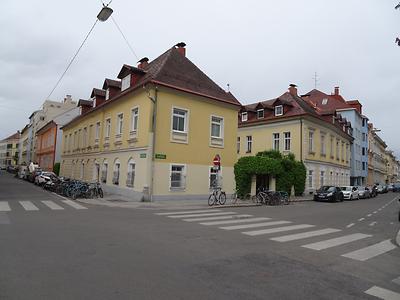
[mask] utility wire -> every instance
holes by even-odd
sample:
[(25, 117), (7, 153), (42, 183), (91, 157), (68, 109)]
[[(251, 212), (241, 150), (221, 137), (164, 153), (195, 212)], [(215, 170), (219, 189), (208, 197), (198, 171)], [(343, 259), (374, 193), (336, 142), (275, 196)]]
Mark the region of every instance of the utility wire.
[(133, 54), (136, 58), (138, 61), (139, 59), (139, 58), (133, 49), (126, 37), (119, 26), (116, 21), (113, 17), (112, 15), (111, 18), (113, 22), (117, 28), (118, 30), (121, 34), (127, 45)]
[[(70, 67), (80, 51), (86, 41), (93, 30), (98, 21), (97, 17), (96, 20), (88, 33), (79, 47), (75, 54), (70, 61), (66, 68), (50, 93), (47, 97), (48, 100), (52, 94), (59, 84), (63, 78)], [(110, 3), (112, 2), (111, 0)]]

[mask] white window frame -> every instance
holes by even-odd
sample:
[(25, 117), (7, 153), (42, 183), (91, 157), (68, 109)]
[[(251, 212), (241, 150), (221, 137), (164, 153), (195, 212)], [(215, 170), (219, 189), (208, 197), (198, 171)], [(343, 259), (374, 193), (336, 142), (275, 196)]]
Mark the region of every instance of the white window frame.
[(111, 118), (107, 118), (105, 121), (105, 137), (107, 140), (110, 136), (111, 132)]
[[(104, 161), (103, 162), (103, 163), (101, 167), (101, 176), (100, 181), (103, 183), (107, 183), (108, 171), (108, 161), (106, 160)], [(105, 176), (102, 175), (105, 173)]]
[[(121, 169), (121, 161), (120, 163), (119, 159), (116, 159), (114, 163), (113, 170), (113, 182), (111, 182), (115, 185), (120, 185)], [(116, 176), (115, 175), (116, 172), (118, 172), (118, 181), (116, 181), (114, 180)]]
[(121, 84), (121, 91), (123, 91), (129, 88), (130, 87), (131, 79), (131, 74), (128, 74), (128, 75), (123, 78), (122, 77)]
[[(187, 169), (186, 164), (184, 164), (172, 163), (171, 165), (170, 163), (169, 174), (169, 185), (170, 191), (182, 191), (186, 189), (186, 175)], [(172, 176), (173, 172), (172, 168), (175, 167), (182, 167), (181, 176), (181, 186), (179, 187), (172, 187)]]
[(105, 100), (109, 100), (110, 95), (110, 91), (108, 87), (105, 92)]
[(116, 135), (120, 136), (122, 135), (123, 127), (123, 114), (122, 112), (117, 114), (117, 122), (116, 131)]
[(274, 110), (275, 116), (282, 116), (284, 114), (283, 109), (283, 105), (278, 105), (274, 107)]
[[(131, 158), (128, 162), (128, 170), (127, 175), (126, 186), (132, 188), (134, 187), (136, 171), (136, 162), (132, 159)], [(133, 168), (131, 167), (132, 165), (133, 167)], [(130, 179), (132, 180), (129, 180)]]
[[(172, 132), (181, 133), (188, 133), (188, 122), (189, 110), (187, 109), (177, 107), (173, 106), (175, 107), (172, 107), (171, 122), (171, 130)], [(173, 121), (175, 116), (179, 118), (183, 118), (182, 117), (184, 118), (183, 126), (184, 125), (183, 131), (172, 128), (174, 127)], [(182, 115), (178, 114), (175, 115), (175, 110), (177, 110), (185, 112), (185, 114), (183, 117)]]
[(307, 185), (309, 189), (313, 189), (314, 185), (314, 170), (308, 170), (307, 175)]
[(308, 139), (309, 147), (309, 153), (314, 153), (314, 132), (315, 134), (314, 130), (309, 130), (309, 135)]
[(280, 134), (278, 133), (273, 133), (273, 150), (280, 151)]
[(131, 127), (130, 131), (133, 135), (133, 133), (137, 133), (138, 129), (139, 121), (139, 108), (138, 106), (131, 108)]
[(250, 136), (246, 136), (246, 145), (247, 145), (246, 149), (246, 153), (251, 153), (252, 151), (252, 144), (253, 142), (251, 134)]
[[(257, 112), (257, 119), (261, 119), (265, 117), (265, 114), (264, 109), (258, 109)], [(260, 116), (260, 113), (262, 113), (262, 116)]]
[(325, 172), (326, 174), (325, 170), (320, 170), (320, 187), (322, 187), (325, 183)]
[(98, 122), (96, 122), (95, 136), (95, 140), (97, 140), (98, 141), (100, 137), (101, 123), (99, 120)]
[(284, 132), (284, 151), (291, 151), (291, 132)]
[(87, 127), (84, 127), (83, 130), (83, 136), (82, 138), (83, 140), (82, 144), (83, 148), (87, 147), (87, 141), (88, 143), (87, 138)]
[(326, 148), (325, 139), (326, 135), (325, 134), (321, 134), (320, 136), (321, 142), (321, 155), (326, 155)]
[(241, 121), (243, 122), (248, 121), (248, 113), (246, 112), (242, 112), (241, 115)]
[[(213, 115), (211, 115), (210, 118), (210, 134), (212, 138), (216, 138), (223, 139), (224, 137), (224, 118), (219, 116)], [(212, 126), (215, 125), (219, 126), (219, 134), (218, 136), (214, 136), (212, 130)], [(219, 120), (221, 122), (214, 121), (213, 118), (215, 118)]]

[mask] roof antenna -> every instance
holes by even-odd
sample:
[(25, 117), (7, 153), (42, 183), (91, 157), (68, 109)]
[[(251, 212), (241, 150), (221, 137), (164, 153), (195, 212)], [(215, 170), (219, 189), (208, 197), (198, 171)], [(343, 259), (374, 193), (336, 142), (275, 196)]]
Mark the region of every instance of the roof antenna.
[(318, 82), (319, 80), (317, 72), (316, 73), (315, 71), (314, 76), (312, 79), (314, 80), (314, 88), (317, 89)]
[(230, 92), (230, 85), (231, 84), (227, 83), (227, 92)]

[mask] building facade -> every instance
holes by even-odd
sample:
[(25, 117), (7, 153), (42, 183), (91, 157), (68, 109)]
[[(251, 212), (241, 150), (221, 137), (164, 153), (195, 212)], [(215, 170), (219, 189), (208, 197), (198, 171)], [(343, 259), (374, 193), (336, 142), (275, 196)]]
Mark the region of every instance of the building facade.
[(324, 112), (336, 111), (336, 113), (341, 115), (343, 119), (351, 123), (353, 142), (351, 145), (351, 152), (350, 167), (351, 171), (350, 178), (350, 185), (363, 186), (367, 184), (368, 170), (368, 118), (362, 114), (362, 104), (357, 100), (346, 101), (340, 94), (339, 87), (335, 87), (333, 93), (329, 95), (315, 89), (304, 95), (302, 97), (306, 98), (314, 104), (319, 111)]
[(18, 165), (19, 161), (19, 147), (20, 133), (18, 130), (18, 132), (0, 141), (0, 166), (3, 167), (12, 166), (14, 167)]
[[(298, 96), (296, 87), (292, 85), (287, 92), (275, 99), (260, 102), (244, 106), (239, 115), (239, 125), (237, 141), (237, 152), (239, 157), (256, 155), (258, 152), (272, 149), (280, 151), (284, 154), (293, 153), (296, 159), (302, 161), (305, 165), (307, 170), (306, 193), (311, 193), (323, 185), (350, 185), (350, 146), (352, 142), (351, 131), (351, 125), (334, 112), (330, 114), (321, 114), (315, 108), (312, 103)], [(272, 182), (270, 177), (266, 183)], [(269, 186), (265, 187), (274, 188)]]
[(381, 184), (385, 184), (387, 179), (387, 168), (386, 151), (387, 145), (377, 134), (378, 130), (374, 128), (372, 123), (369, 123), (368, 126), (369, 131), (368, 135), (369, 145), (368, 158), (369, 156), (368, 175), (368, 185)]
[(213, 159), (217, 153), (221, 158), (221, 170), (218, 174), (223, 189), (228, 193), (234, 193), (234, 176), (233, 167), (236, 161), (237, 113), (241, 105), (232, 94), (223, 90), (194, 65), (186, 56), (185, 45), (181, 42), (151, 62), (145, 57), (136, 68), (125, 64), (118, 75), (119, 81), (108, 79), (104, 80), (103, 89), (93, 89), (90, 100), (80, 104), (81, 115), (63, 127), (63, 151), (61, 169), (61, 175), (88, 181), (102, 181), (105, 191), (128, 196), (133, 200), (152, 199), (206, 198), (217, 176), (212, 166)]
[(387, 150), (386, 153), (387, 170), (386, 173), (386, 183), (388, 184), (397, 182), (399, 179), (399, 171), (398, 166), (399, 164), (397, 160), (395, 155), (394, 155), (393, 151)]

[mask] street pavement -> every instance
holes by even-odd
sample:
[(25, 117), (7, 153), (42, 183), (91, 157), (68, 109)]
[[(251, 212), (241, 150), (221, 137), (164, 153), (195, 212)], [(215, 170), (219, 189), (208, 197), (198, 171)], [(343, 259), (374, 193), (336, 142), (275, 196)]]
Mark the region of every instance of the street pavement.
[(374, 198), (338, 203), (304, 202), (278, 207), (235, 207), (209, 209), (205, 204), (182, 201), (180, 205), (167, 206), (113, 207), (67, 200), (2, 172), (0, 176), (0, 299), (400, 299), (400, 252), (395, 240), (400, 228), (398, 216), (400, 194), (388, 193)]

